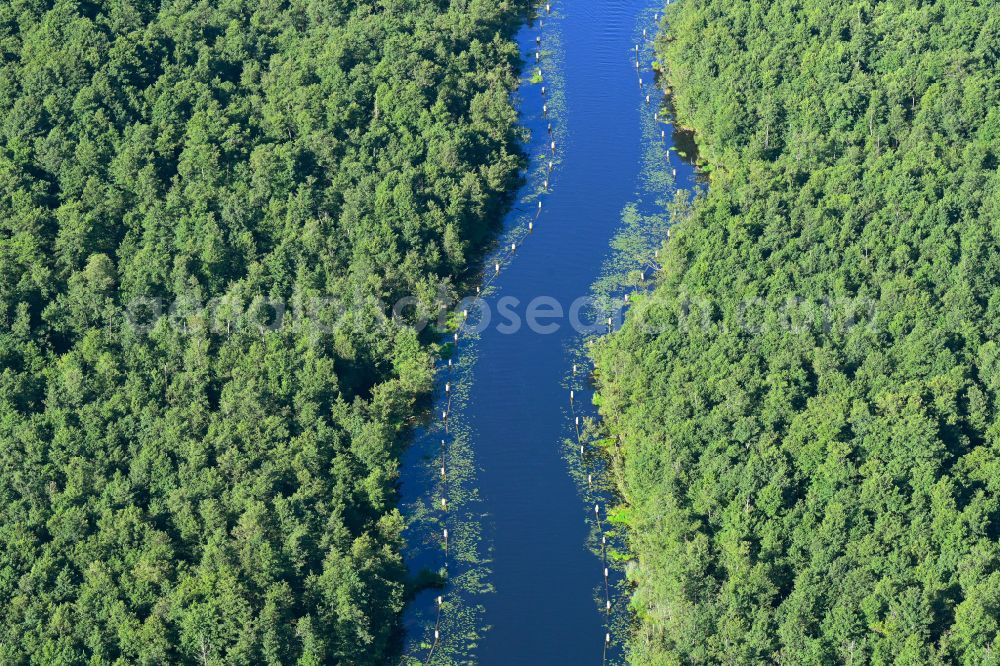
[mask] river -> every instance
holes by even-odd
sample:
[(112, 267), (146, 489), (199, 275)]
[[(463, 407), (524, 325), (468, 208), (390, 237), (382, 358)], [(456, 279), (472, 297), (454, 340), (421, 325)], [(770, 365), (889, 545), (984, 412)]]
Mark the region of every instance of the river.
[[(442, 360), (432, 422), (418, 434), (402, 461), (401, 477), (402, 508), (409, 525), (407, 562), (411, 572), (448, 570), (445, 586), (416, 595), (405, 614), (405, 663), (556, 664), (597, 664), (622, 660), (626, 598), (620, 593), (621, 567), (613, 560), (618, 540), (609, 525), (607, 511), (614, 502), (599, 454), (588, 440), (581, 458), (574, 420), (593, 417), (585, 356), (580, 353), (585, 335), (571, 322), (570, 309), (578, 298), (597, 292), (617, 297), (652, 283), (656, 247), (666, 239), (666, 206), (677, 186), (692, 189), (695, 170), (672, 153), (672, 127), (655, 117), (662, 97), (654, 82), (652, 42), (661, 0), (577, 0), (552, 2), (550, 15), (544, 10), (517, 35), (525, 62), (524, 81), (515, 97), (523, 126), (531, 134), (526, 146), (531, 164), (496, 251), (485, 264), (481, 300), (463, 304), (470, 312), (450, 360)], [(605, 588), (600, 536), (612, 537), (609, 585)], [(595, 329), (607, 330), (606, 316), (582, 318)], [(543, 83), (529, 81), (536, 68), (536, 51)], [(529, 305), (534, 303), (536, 325), (528, 326)]]

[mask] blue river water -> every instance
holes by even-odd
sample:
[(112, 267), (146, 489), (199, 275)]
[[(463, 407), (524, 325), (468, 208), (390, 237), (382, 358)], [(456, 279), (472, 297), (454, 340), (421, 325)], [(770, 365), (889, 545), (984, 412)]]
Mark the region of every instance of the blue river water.
[[(413, 575), (428, 571), (446, 575), (444, 586), (418, 594), (410, 603), (405, 618), (404, 663), (557, 664), (598, 664), (622, 661), (624, 638), (620, 619), (628, 602), (620, 592), (621, 571), (614, 561), (607, 588), (597, 518), (605, 525), (613, 494), (591, 489), (609, 485), (607, 479), (585, 481), (604, 469), (589, 450), (579, 458), (574, 419), (594, 416), (584, 357), (578, 353), (584, 338), (568, 312), (576, 300), (591, 293), (596, 282), (629, 261), (650, 282), (655, 262), (652, 249), (665, 240), (664, 205), (676, 186), (692, 189), (694, 168), (672, 155), (672, 127), (657, 117), (662, 96), (654, 84), (652, 41), (661, 0), (554, 0), (547, 15), (544, 6), (518, 36), (525, 62), (524, 81), (516, 96), (530, 161), (525, 183), (507, 219), (496, 250), (483, 267), (482, 299), (461, 306), (471, 311), (450, 358), (441, 362), (433, 417), (404, 456), (401, 471), (402, 510), (409, 521), (407, 563)], [(610, 249), (623, 230), (623, 210), (632, 203), (640, 215), (661, 216), (644, 242), (650, 252)], [(535, 302), (536, 315), (563, 311), (528, 326), (529, 304)], [(605, 319), (586, 318), (582, 323), (607, 331)], [(628, 278), (611, 279), (624, 294)], [(538, 69), (542, 82), (528, 80)], [(572, 411), (568, 391), (575, 391)]]

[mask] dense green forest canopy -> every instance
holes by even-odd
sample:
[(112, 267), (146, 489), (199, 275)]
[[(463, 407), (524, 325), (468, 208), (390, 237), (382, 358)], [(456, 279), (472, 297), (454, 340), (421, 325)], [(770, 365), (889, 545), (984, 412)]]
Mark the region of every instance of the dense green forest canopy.
[(383, 317), (376, 301), (413, 293), (427, 307), (481, 245), (523, 161), (509, 93), (517, 83), (518, 51), (511, 37), (524, 9), (520, 0), (7, 0), (0, 4), (0, 662), (7, 664), (145, 663), (256, 664), (386, 663), (406, 590), (400, 551), (401, 518), (393, 506), (401, 432), (432, 377), (432, 349), (411, 328)]
[(637, 629), (629, 651), (636, 664), (1000, 664), (1000, 208), (1000, 3), (969, 0), (751, 0), (686, 0), (669, 6), (659, 49), (680, 122), (697, 130), (702, 154), (713, 168), (710, 189), (676, 222), (657, 290), (632, 308), (624, 328), (597, 349), (603, 414), (622, 447), (622, 488), (631, 508)]

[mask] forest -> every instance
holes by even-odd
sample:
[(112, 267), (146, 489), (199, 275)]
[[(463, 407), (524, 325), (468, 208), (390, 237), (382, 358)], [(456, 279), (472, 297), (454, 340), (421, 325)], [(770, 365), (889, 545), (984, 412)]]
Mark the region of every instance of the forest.
[(432, 310), (454, 290), (506, 206), (524, 160), (510, 92), (518, 83), (520, 57), (512, 37), (526, 9), (521, 0), (7, 0), (0, 4), (0, 658), (3, 664), (385, 664), (397, 648), (400, 612), (408, 591), (396, 502), (398, 456), (432, 378), (435, 338), (385, 314), (380, 304), (413, 294), (418, 309)]
[(630, 526), (632, 608), (638, 619), (628, 656), (636, 664), (966, 664), (1000, 664), (1000, 230), (1000, 3), (970, 0), (685, 0), (667, 6), (657, 53), (681, 125), (694, 129), (712, 181), (689, 205), (678, 205), (655, 291), (634, 300), (623, 329), (595, 348), (602, 415), (619, 446), (618, 472)]

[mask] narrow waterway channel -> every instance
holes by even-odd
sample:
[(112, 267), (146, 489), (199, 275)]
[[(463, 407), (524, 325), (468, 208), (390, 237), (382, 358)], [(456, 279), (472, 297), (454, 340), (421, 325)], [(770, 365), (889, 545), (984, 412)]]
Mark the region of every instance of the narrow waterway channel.
[[(600, 464), (574, 458), (577, 445), (574, 418), (593, 413), (585, 363), (578, 352), (587, 334), (579, 324), (607, 331), (604, 314), (598, 322), (585, 308), (574, 326), (573, 305), (602, 281), (606, 292), (617, 298), (630, 289), (628, 276), (644, 271), (639, 282), (651, 281), (655, 247), (665, 240), (665, 205), (676, 187), (693, 189), (694, 170), (672, 152), (672, 127), (657, 116), (662, 96), (654, 84), (652, 44), (661, 0), (558, 0), (521, 31), (518, 37), (525, 63), (524, 81), (517, 94), (521, 122), (531, 136), (525, 148), (531, 160), (527, 180), (507, 220), (496, 252), (485, 265), (481, 300), (462, 305), (471, 312), (449, 359), (441, 362), (433, 422), (420, 432), (404, 458), (401, 474), (402, 507), (409, 525), (407, 563), (411, 571), (446, 573), (443, 588), (426, 590), (411, 601), (405, 617), (404, 663), (557, 664), (597, 664), (621, 661), (623, 634), (608, 611), (595, 511), (604, 524), (611, 497), (588, 486), (587, 476), (601, 473)], [(620, 574), (612, 572), (611, 599), (619, 618), (627, 601), (614, 590)], [(647, 235), (616, 244), (623, 234)], [(569, 409), (569, 391), (574, 390), (574, 410)]]

